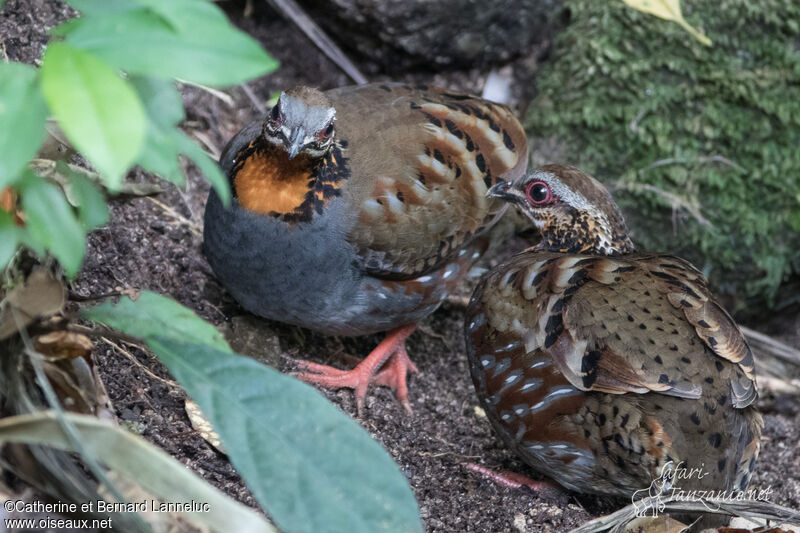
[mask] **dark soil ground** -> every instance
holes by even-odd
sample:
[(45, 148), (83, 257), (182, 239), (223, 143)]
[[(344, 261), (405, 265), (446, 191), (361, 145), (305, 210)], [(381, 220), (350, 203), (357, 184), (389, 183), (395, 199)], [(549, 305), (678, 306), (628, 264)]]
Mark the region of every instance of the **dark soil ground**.
[[(408, 416), (387, 389), (370, 389), (365, 416), (358, 421), (386, 448), (407, 476), (428, 531), (566, 531), (620, 506), (621, 502), (572, 494), (546, 499), (528, 490), (502, 488), (465, 469), (465, 463), (474, 462), (536, 476), (495, 438), (486, 417), (482, 415), (469, 377), (462, 333), (463, 309), (457, 304), (446, 304), (424, 322), (409, 340), (408, 350), (421, 372), (410, 379), (410, 394), (414, 415)], [(165, 192), (153, 198), (143, 197), (112, 200), (110, 224), (90, 235), (85, 265), (70, 290), (81, 296), (101, 295), (124, 288), (147, 289), (171, 296), (226, 331), (235, 349), (284, 370), (291, 370), (291, 358), (304, 358), (328, 364), (350, 365), (344, 354), (363, 357), (380, 341), (381, 335), (358, 338), (329, 338), (311, 332), (262, 320), (246, 314), (217, 283), (201, 252), (202, 217), (208, 186), (192, 167), (185, 191), (140, 172), (131, 173), (131, 181), (163, 184)], [(128, 355), (106, 343), (97, 346), (95, 356), (118, 418), (233, 497), (253, 506), (255, 502), (228, 460), (193, 431), (184, 410), (185, 394), (169, 382), (165, 368), (144, 351), (131, 349)], [(232, 106), (202, 89), (181, 87), (188, 116), (183, 129), (216, 152), (241, 126), (259, 114), (257, 103), (263, 105), (272, 93), (301, 82), (327, 89), (350, 82), (291, 25), (261, 5), (251, 17), (244, 18), (243, 2), (223, 3), (233, 22), (259, 39), (267, 50), (282, 62), (279, 71), (249, 84), (253, 99), (241, 87), (226, 91), (234, 101)], [(761, 459), (752, 486), (773, 488), (774, 502), (800, 508), (800, 403), (795, 396), (774, 397), (765, 393), (760, 403), (766, 419)], [(69, 16), (69, 10), (57, 2), (41, 0), (8, 1), (0, 13), (0, 52), (9, 59), (33, 63), (41, 54), (47, 29)], [(457, 72), (445, 74), (410, 73), (402, 80), (425, 81), (479, 94), (486, 72)], [(515, 101), (522, 104), (528, 96), (538, 51), (515, 63)], [(798, 316), (782, 318), (769, 327), (797, 347)], [(355, 418), (355, 406), (351, 391), (325, 392), (329, 399)], [(524, 246), (524, 238), (514, 238), (492, 262)]]

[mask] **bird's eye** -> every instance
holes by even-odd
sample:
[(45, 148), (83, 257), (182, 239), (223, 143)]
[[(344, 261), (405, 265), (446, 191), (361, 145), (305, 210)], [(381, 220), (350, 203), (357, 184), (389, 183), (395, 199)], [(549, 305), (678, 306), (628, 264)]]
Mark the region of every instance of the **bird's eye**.
[(553, 201), (553, 197), (549, 185), (541, 181), (534, 181), (527, 186), (526, 193), (528, 200), (532, 205), (544, 205)]
[(334, 126), (333, 122), (332, 122), (327, 125), (327, 126), (324, 130), (320, 132), (319, 137), (322, 140), (324, 140), (331, 136), (332, 132), (333, 134)]
[(280, 108), (279, 103), (272, 107), (272, 109), (270, 115), (271, 120), (275, 122), (279, 121), (280, 115)]

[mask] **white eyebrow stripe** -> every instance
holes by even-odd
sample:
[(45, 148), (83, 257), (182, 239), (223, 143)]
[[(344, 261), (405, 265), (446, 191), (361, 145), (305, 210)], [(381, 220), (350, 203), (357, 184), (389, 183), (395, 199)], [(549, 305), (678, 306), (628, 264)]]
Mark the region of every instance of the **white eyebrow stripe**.
[(568, 204), (577, 209), (582, 210), (592, 209), (594, 207), (584, 196), (577, 192), (572, 190), (568, 187), (552, 173), (548, 172), (537, 171), (529, 176), (526, 182), (535, 181), (542, 181), (549, 185), (553, 194), (561, 199)]

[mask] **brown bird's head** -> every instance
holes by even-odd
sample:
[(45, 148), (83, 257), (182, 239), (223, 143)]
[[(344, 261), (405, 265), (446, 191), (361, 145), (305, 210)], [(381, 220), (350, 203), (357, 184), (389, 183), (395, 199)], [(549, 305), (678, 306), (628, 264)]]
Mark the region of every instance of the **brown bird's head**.
[(609, 255), (619, 255), (633, 252), (634, 247), (627, 233), (627, 229), (621, 213), (608, 191), (599, 181), (572, 166), (558, 165), (547, 165), (514, 182), (499, 182), (487, 192), (487, 196), (502, 199), (515, 205), (532, 220), (541, 233), (542, 239), (537, 248), (543, 250), (571, 253), (583, 253)]
[(335, 134), (335, 126), (336, 112), (326, 95), (317, 89), (303, 86), (298, 86), (281, 93), (279, 99), (265, 120), (262, 132), (266, 142), (285, 151), (290, 159), (303, 153), (313, 160), (323, 157), (331, 147)]

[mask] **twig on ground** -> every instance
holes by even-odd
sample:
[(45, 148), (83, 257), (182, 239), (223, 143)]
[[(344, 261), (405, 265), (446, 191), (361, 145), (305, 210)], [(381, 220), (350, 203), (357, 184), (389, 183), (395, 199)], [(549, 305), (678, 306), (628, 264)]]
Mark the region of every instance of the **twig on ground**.
[(210, 157), (216, 161), (219, 160), (220, 150), (216, 144), (211, 141), (207, 134), (198, 130), (194, 130), (196, 131), (192, 131), (192, 135), (203, 144), (207, 148), (206, 152)]
[(790, 380), (786, 380), (774, 377), (757, 374), (757, 382), (759, 391), (769, 391), (774, 393), (793, 394), (800, 394), (800, 380), (794, 379)]
[(777, 358), (800, 366), (800, 350), (787, 345), (767, 335), (746, 327), (740, 328), (753, 348), (759, 351), (764, 352)]
[(266, 114), (266, 106), (257, 98), (252, 90), (247, 83), (242, 83), (240, 86), (245, 94), (249, 99), (254, 106), (259, 112), (261, 114)]
[(232, 97), (226, 93), (220, 90), (196, 83), (187, 81), (182, 79), (177, 79), (178, 82), (182, 84), (196, 87), (210, 94), (220, 100), (227, 105), (231, 109), (235, 108), (235, 103)]
[(156, 374), (137, 360), (135, 356), (121, 346), (106, 337), (102, 337), (101, 340), (112, 346), (116, 350), (123, 355), (138, 367), (150, 377), (171, 387), (178, 388), (182, 388), (177, 382), (161, 377)]
[(139, 296), (141, 291), (140, 289), (116, 287), (112, 291), (95, 295), (82, 295), (70, 289), (67, 290), (68, 300), (76, 302), (89, 302), (108, 299), (114, 297), (127, 296), (135, 301)]
[(637, 517), (653, 515), (655, 509), (658, 513), (669, 512), (693, 512), (713, 514), (721, 514), (751, 518), (761, 518), (783, 522), (795, 521), (800, 519), (800, 511), (795, 510), (766, 501), (754, 500), (732, 501), (723, 501), (708, 500), (698, 497), (691, 501), (684, 501), (675, 495), (657, 495), (639, 500), (611, 514), (602, 516), (574, 529), (569, 533), (599, 533), (607, 531), (621, 532), (627, 523)]
[(303, 10), (294, 0), (267, 0), (273, 7), (295, 23), (298, 27), (310, 40), (344, 72), (359, 85), (367, 83), (367, 79), (332, 40), (328, 36)]
[(165, 213), (179, 223), (185, 226), (194, 234), (198, 237), (202, 237), (202, 232), (198, 224), (183, 216), (169, 206), (154, 198), (148, 196), (146, 198), (162, 209)]

